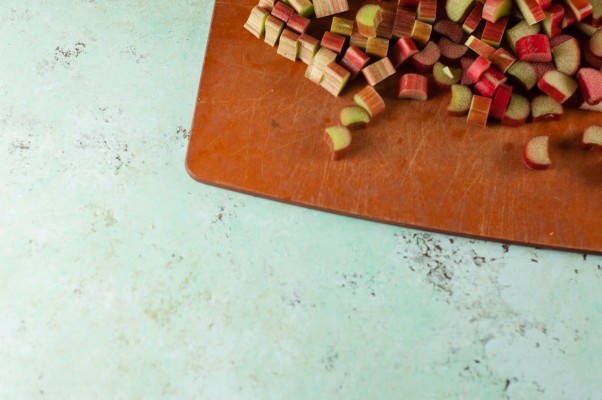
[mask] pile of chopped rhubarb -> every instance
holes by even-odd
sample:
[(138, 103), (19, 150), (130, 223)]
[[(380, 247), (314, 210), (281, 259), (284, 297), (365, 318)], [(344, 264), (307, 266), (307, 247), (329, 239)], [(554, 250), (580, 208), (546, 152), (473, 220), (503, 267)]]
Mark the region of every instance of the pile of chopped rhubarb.
[[(398, 99), (429, 100), (428, 85), (431, 80), (438, 91), (449, 91), (448, 115), (465, 116), (469, 124), (485, 127), (496, 122), (505, 126), (518, 127), (529, 121), (534, 122), (561, 119), (565, 106), (602, 113), (602, 0), (387, 0), (364, 2), (351, 20), (338, 15), (350, 16), (348, 0), (261, 0), (252, 10), (244, 27), (255, 36), (276, 49), (278, 54), (294, 62), (299, 61), (306, 64), (305, 77), (335, 96), (341, 95), (350, 80), (363, 79), (366, 84), (354, 97), (354, 105), (345, 106), (340, 112), (340, 124), (326, 129), (326, 138), (334, 160), (347, 154), (351, 141), (351, 131), (365, 126), (385, 109), (385, 102), (379, 92), (379, 84), (387, 78), (399, 79)], [(529, 168), (543, 169), (550, 165), (548, 150), (548, 136), (536, 136), (524, 145), (523, 159)], [(601, 126), (594, 126), (583, 132), (582, 144), (585, 149), (602, 148)], [(329, 17), (329, 29), (317, 37), (308, 34), (308, 28), (315, 19)]]

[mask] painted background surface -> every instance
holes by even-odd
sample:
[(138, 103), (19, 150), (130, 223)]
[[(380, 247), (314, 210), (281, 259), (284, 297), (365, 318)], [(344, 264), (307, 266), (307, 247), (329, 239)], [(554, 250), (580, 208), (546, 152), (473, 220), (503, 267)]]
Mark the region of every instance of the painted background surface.
[(376, 224), (261, 200), (195, 183), (185, 172), (184, 159), (213, 3), (209, 1), (124, 1), (5, 1), (0, 12), (0, 353), (0, 399), (318, 399), (602, 399), (602, 293), (602, 258), (476, 241)]

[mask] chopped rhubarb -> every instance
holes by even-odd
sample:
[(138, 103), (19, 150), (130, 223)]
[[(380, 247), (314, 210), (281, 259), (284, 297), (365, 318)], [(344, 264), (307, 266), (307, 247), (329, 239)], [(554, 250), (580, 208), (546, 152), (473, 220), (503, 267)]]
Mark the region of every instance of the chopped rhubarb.
[(581, 62), (581, 52), (578, 40), (570, 36), (569, 39), (559, 44), (552, 47), (551, 49), (555, 66), (557, 70), (571, 76), (577, 72)]
[(338, 64), (334, 60), (324, 67), (324, 75), (322, 80), (319, 85), (326, 90), (334, 96), (338, 96), (344, 88), (349, 80), (351, 74), (346, 69)]
[(362, 71), (365, 78), (369, 85), (374, 86), (390, 76), (395, 75), (395, 69), (388, 58), (385, 57), (365, 67)]
[(508, 17), (503, 17), (495, 22), (487, 21), (486, 23), (481, 37), (482, 41), (494, 47), (499, 47), (503, 38), (506, 28), (508, 21)]
[(350, 79), (353, 80), (359, 73), (370, 61), (370, 57), (367, 55), (360, 49), (354, 46), (350, 46), (346, 51), (340, 63), (344, 67), (351, 73)]
[(299, 51), (298, 58), (303, 62), (308, 65), (312, 63), (313, 58), (317, 52), (320, 46), (319, 40), (305, 33), (300, 35), (299, 40)]
[(441, 54), (441, 59), (447, 62), (457, 64), (458, 60), (465, 56), (468, 49), (465, 45), (461, 44), (455, 43), (446, 37), (441, 37), (438, 43)]
[(506, 72), (510, 79), (511, 79), (514, 86), (518, 86), (517, 85), (525, 91), (530, 91), (537, 83), (538, 79), (537, 74), (534, 67), (529, 63), (521, 61), (515, 61)]
[(331, 155), (331, 160), (338, 160), (345, 157), (349, 152), (351, 144), (352, 138), (351, 132), (347, 127), (341, 126), (333, 126), (325, 129), (325, 134), (324, 139), (330, 149)]
[(323, 35), (321, 42), (321, 46), (330, 50), (338, 54), (342, 54), (346, 43), (346, 37), (326, 31)]
[(369, 86), (365, 86), (364, 88), (354, 95), (354, 102), (361, 107), (367, 111), (372, 119), (382, 112), (385, 108), (385, 103), (383, 99), (379, 94), (373, 87)]
[(369, 38), (356, 31), (354, 31), (351, 36), (349, 40), (349, 45), (354, 46), (365, 50)]
[(348, 0), (313, 0), (314, 10), (316, 17), (319, 18), (336, 14), (344, 12), (349, 10)]
[(522, 61), (543, 62), (548, 62), (552, 61), (552, 57), (549, 38), (545, 35), (541, 34), (533, 34), (535, 35), (530, 35), (520, 38), (516, 43), (517, 58)]
[(602, 26), (602, 0), (590, 0), (590, 3), (592, 7), (592, 16), (591, 14), (592, 19), (591, 22), (594, 27), (598, 27)]
[(589, 0), (565, 0), (565, 2), (571, 9), (577, 18), (579, 22), (592, 13), (592, 6)]
[(504, 49), (505, 48), (500, 47), (491, 55), (489, 59), (494, 67), (495, 67), (504, 74), (509, 69), (516, 60), (516, 59), (511, 53)]
[(397, 5), (392, 3), (390, 4), (381, 3), (381, 13), (382, 19), (380, 23), (377, 28), (377, 36), (390, 40), (393, 36), (393, 32), (396, 18)]
[(333, 17), (332, 20), (330, 31), (333, 33), (344, 36), (351, 36), (353, 33), (355, 21), (339, 17)]
[(415, 54), (419, 51), (417, 47), (410, 37), (403, 37), (399, 39), (389, 48), (388, 57), (395, 68), (399, 67), (408, 60)]
[(287, 28), (286, 27), (281, 34), (277, 50), (277, 54), (278, 54), (292, 61), (296, 61), (299, 53), (299, 34)]
[(479, 55), (470, 66), (466, 72), (468, 76), (475, 82), (481, 79), (481, 76), (491, 67), (491, 62), (487, 59)]
[(398, 97), (398, 98), (403, 99), (409, 99), (422, 101), (426, 101), (428, 97), (428, 85), (427, 78), (422, 75), (411, 73), (403, 75), (400, 79)]
[(459, 116), (466, 115), (469, 110), (473, 95), (469, 87), (462, 85), (455, 84), (451, 86), (451, 98), (447, 110), (448, 115), (453, 116)]
[(501, 121), (504, 117), (510, 101), (513, 90), (511, 86), (505, 84), (501, 84), (498, 88), (493, 98), (491, 106), (489, 115)]
[(377, 37), (372, 38), (368, 38), (365, 51), (366, 53), (377, 57), (382, 58), (386, 57), (388, 53), (389, 44), (389, 40), (383, 38)]
[(477, 28), (482, 20), (482, 13), (484, 7), (482, 3), (478, 2), (474, 7), (470, 13), (463, 22), (462, 28), (464, 32), (468, 34), (472, 34)]
[(437, 61), (433, 68), (433, 77), (437, 86), (443, 90), (448, 90), (451, 86), (451, 85), (459, 83), (461, 76), (461, 69), (447, 66)]
[(511, 10), (512, 0), (486, 0), (483, 7), (482, 18), (489, 22), (496, 22), (502, 18), (509, 15)]
[(559, 4), (554, 4), (547, 8), (544, 12), (545, 17), (541, 24), (544, 31), (548, 37), (553, 38), (557, 36), (561, 33), (562, 29), (562, 23), (564, 16), (564, 8)]
[(544, 170), (548, 168), (551, 164), (548, 150), (549, 144), (549, 136), (545, 135), (540, 135), (532, 138), (526, 143), (523, 149), (523, 162), (529, 169)]
[(596, 69), (601, 69), (602, 67), (602, 57), (598, 57), (594, 55), (591, 51), (589, 46), (585, 45), (587, 46), (583, 46), (583, 50), (582, 54), (583, 60), (584, 61), (592, 67)]
[(429, 41), (425, 47), (419, 52), (415, 54), (412, 58), (412, 63), (414, 67), (423, 72), (429, 72), (437, 61), (438, 61), (441, 55), (438, 45), (431, 41)]
[(563, 29), (574, 24), (578, 22), (579, 20), (577, 16), (573, 10), (568, 4), (564, 3), (558, 3), (563, 7), (564, 11), (563, 20), (561, 24), (561, 28)]
[(289, 0), (289, 3), (296, 12), (300, 15), (304, 17), (309, 17), (313, 15), (314, 13), (314, 7), (311, 1), (309, 0)]
[(284, 28), (285, 23), (275, 17), (271, 15), (266, 18), (265, 23), (265, 34), (264, 41), (271, 46), (274, 47), (277, 43)]
[(420, 0), (417, 10), (417, 20), (419, 20), (430, 24), (434, 24), (437, 14), (437, 0)]
[(533, 98), (531, 102), (531, 110), (532, 118), (533, 122), (536, 122), (552, 120), (559, 120), (563, 113), (563, 107), (547, 95), (540, 95)]
[(277, 18), (282, 21), (282, 22), (287, 23), (290, 18), (295, 11), (294, 9), (288, 6), (282, 2), (278, 2), (271, 11), (271, 15)]
[(513, 127), (518, 127), (523, 125), (527, 120), (530, 114), (530, 103), (528, 99), (523, 96), (513, 93), (510, 100), (508, 107), (502, 120), (502, 125)]
[(378, 26), (382, 20), (382, 15), (380, 6), (376, 4), (365, 4), (357, 11), (355, 19), (357, 28), (360, 33), (367, 37), (377, 37), (377, 30)]
[(483, 96), (492, 98), (498, 88), (501, 84), (505, 83), (507, 79), (505, 75), (493, 68), (490, 68), (485, 72), (481, 78), (475, 85), (474, 90), (478, 93)]
[(595, 105), (602, 102), (602, 72), (592, 68), (581, 68), (577, 74), (578, 85), (583, 98), (588, 104)]
[(333, 61), (335, 61), (337, 57), (336, 53), (328, 49), (321, 47), (316, 53), (312, 61), (312, 65), (315, 65), (319, 67), (324, 67)]
[(526, 21), (522, 20), (509, 29), (507, 29), (505, 34), (507, 42), (512, 52), (516, 54), (516, 43), (520, 38), (531, 35), (538, 34), (540, 31), (540, 24), (530, 25)]
[(593, 125), (586, 128), (581, 138), (581, 147), (586, 150), (597, 148), (598, 150), (602, 150), (602, 125)]
[(469, 124), (478, 126), (485, 127), (486, 125), (490, 110), (492, 99), (487, 97), (480, 96), (475, 94), (472, 98), (467, 118), (467, 121)]
[(550, 62), (531, 62), (530, 64), (533, 68), (536, 74), (537, 79), (538, 81), (549, 71), (557, 70), (556, 69), (554, 63)]
[(540, 78), (537, 84), (540, 90), (552, 98), (558, 103), (561, 104), (568, 100), (578, 88), (578, 83), (569, 76), (561, 72), (554, 70), (545, 73), (541, 79)]
[(244, 28), (254, 35), (256, 38), (260, 38), (264, 35), (265, 31), (265, 22), (270, 13), (264, 9), (256, 5), (252, 10), (245, 24), (244, 23)]
[(258, 4), (256, 5), (267, 11), (271, 12), (275, 5), (278, 0), (259, 0)]
[(462, 42), (463, 36), (463, 32), (462, 27), (458, 24), (454, 22), (447, 20), (438, 20), (433, 26), (433, 30), (443, 37), (448, 39), (455, 43), (459, 43)]
[(305, 32), (308, 28), (310, 24), (310, 20), (299, 14), (296, 13), (292, 14), (287, 23), (287, 28), (291, 29), (301, 34)]
[(602, 30), (598, 30), (595, 34), (592, 35), (588, 43), (589, 49), (594, 56), (598, 57), (602, 57)]
[(341, 125), (349, 128), (350, 129), (360, 129), (366, 126), (370, 121), (370, 116), (368, 112), (363, 108), (359, 106), (355, 105), (351, 105), (342, 108), (340, 112), (340, 117)]
[(410, 36), (413, 41), (423, 46), (429, 41), (431, 35), (432, 29), (432, 25), (425, 22), (419, 20), (415, 20), (413, 28)]
[(468, 57), (462, 57), (460, 60), (461, 68), (462, 70), (462, 74), (460, 83), (463, 85), (471, 85), (475, 83), (476, 83), (476, 81), (469, 77), (467, 73), (470, 66), (474, 63), (474, 59), (472, 59)]
[(409, 37), (411, 34), (414, 25), (414, 21), (416, 16), (416, 12), (415, 8), (411, 8), (400, 4), (397, 9), (395, 21), (392, 33), (393, 37), (399, 38), (404, 37)]
[(537, 1), (538, 0), (515, 0), (516, 3), (519, 9), (528, 25), (533, 25), (543, 20), (545, 17), (543, 10)]
[(445, 10), (447, 15), (450, 20), (454, 22), (458, 22), (464, 20), (474, 3), (472, 0), (446, 0)]
[(487, 59), (495, 52), (495, 48), (479, 39), (472, 35), (467, 39), (465, 44), (468, 48), (472, 50), (477, 54)]

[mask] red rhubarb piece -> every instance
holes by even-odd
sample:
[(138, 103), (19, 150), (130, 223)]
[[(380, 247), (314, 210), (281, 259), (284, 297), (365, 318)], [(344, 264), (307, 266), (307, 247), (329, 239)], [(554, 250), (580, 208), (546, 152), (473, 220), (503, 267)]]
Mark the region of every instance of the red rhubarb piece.
[(467, 121), (469, 124), (478, 126), (485, 127), (486, 125), (490, 110), (492, 99), (487, 97), (480, 96), (475, 94), (472, 98), (472, 100), (468, 114)]
[(415, 54), (412, 58), (412, 63), (415, 67), (417, 69), (423, 72), (429, 72), (437, 61), (438, 61), (441, 55), (438, 45), (431, 41), (429, 41), (425, 47), (419, 52)]
[(543, 62), (548, 62), (552, 61), (551, 49), (549, 39), (546, 35), (538, 34), (525, 36), (516, 42), (517, 58), (522, 61)]
[(441, 54), (441, 59), (446, 62), (456, 64), (458, 60), (465, 56), (468, 49), (465, 45), (456, 43), (452, 41), (446, 37), (441, 37), (438, 43)]
[(489, 115), (499, 120), (502, 120), (505, 114), (509, 104), (513, 90), (512, 86), (504, 84), (500, 84), (493, 98), (491, 106)]
[(282, 21), (282, 22), (287, 23), (291, 16), (294, 14), (295, 10), (282, 2), (277, 2), (271, 11), (271, 15), (277, 18)]
[(464, 35), (462, 27), (458, 24), (449, 20), (438, 20), (433, 26), (433, 30), (443, 37), (445, 37), (455, 43), (461, 43)]
[(398, 98), (403, 99), (411, 99), (415, 100), (426, 101), (428, 97), (427, 87), (428, 85), (427, 78), (422, 75), (411, 73), (403, 75), (400, 79), (398, 97)]
[(370, 57), (367, 55), (359, 48), (354, 46), (347, 47), (347, 49), (340, 63), (344, 67), (351, 73), (351, 80), (355, 79), (359, 72), (370, 62)]
[(545, 73), (542, 78), (538, 81), (537, 85), (539, 89), (560, 104), (564, 103), (567, 100), (574, 94), (578, 87), (578, 83), (569, 76), (561, 72), (554, 70)]
[(491, 62), (482, 56), (478, 56), (470, 66), (466, 72), (469, 78), (476, 82), (481, 79), (481, 76), (490, 68)]
[(325, 31), (322, 38), (321, 42), (321, 46), (333, 51), (338, 54), (342, 54), (344, 47), (346, 43), (346, 38), (343, 36), (329, 32), (330, 31)]
[(591, 105), (596, 105), (602, 101), (602, 72), (592, 68), (581, 68), (577, 74), (577, 78), (581, 94), (584, 100)]
[(523, 149), (523, 162), (528, 168), (538, 170), (546, 170), (551, 164), (548, 150), (549, 142), (549, 137), (546, 135), (540, 135), (532, 138), (526, 143)]
[(476, 92), (483, 96), (492, 98), (493, 96), (500, 85), (506, 82), (507, 79), (505, 75), (493, 68), (489, 68), (483, 75), (480, 80), (476, 83), (474, 88)]
[(389, 49), (388, 56), (391, 62), (395, 68), (397, 68), (407, 61), (414, 55), (420, 51), (410, 37), (402, 37), (395, 42)]

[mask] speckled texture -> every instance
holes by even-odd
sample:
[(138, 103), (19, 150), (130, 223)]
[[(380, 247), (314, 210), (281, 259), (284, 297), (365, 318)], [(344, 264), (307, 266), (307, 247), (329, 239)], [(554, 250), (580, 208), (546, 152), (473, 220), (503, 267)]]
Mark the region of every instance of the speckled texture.
[(602, 257), (541, 250), (437, 235), (356, 220), (248, 197), (195, 183), (184, 171), (184, 158), (212, 7), (211, 1), (7, 1), (0, 13), (1, 52), (0, 121), (0, 390), (1, 399), (319, 399), (602, 399), (602, 349), (598, 342), (602, 324)]

